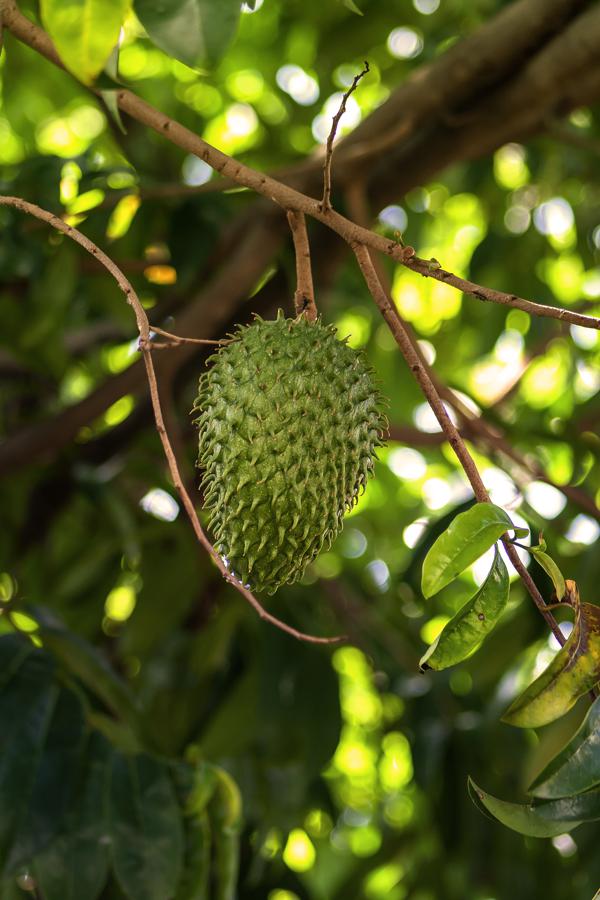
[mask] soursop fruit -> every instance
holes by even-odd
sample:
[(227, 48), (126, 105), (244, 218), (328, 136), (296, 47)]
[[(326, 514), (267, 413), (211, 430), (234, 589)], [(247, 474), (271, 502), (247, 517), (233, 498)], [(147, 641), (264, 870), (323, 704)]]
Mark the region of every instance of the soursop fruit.
[(336, 328), (302, 318), (286, 319), (280, 311), (276, 320), (256, 319), (251, 326), (240, 326), (230, 341), (209, 359), (210, 369), (200, 377), (199, 393), (194, 406), (199, 433), (198, 465), (204, 470), (201, 486), (217, 551), (223, 556), (234, 576), (257, 591), (274, 592), (281, 584), (296, 581), (322, 548), (328, 548), (341, 529), (344, 512), (352, 508), (373, 469), (373, 459), (387, 424), (380, 410), (381, 399), (363, 355), (335, 337)]

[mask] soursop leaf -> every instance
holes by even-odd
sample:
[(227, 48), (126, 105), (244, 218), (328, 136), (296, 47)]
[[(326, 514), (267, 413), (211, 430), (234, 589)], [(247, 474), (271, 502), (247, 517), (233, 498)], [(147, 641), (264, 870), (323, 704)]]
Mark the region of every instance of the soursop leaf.
[(548, 764), (532, 783), (528, 791), (539, 798), (550, 799), (565, 797), (586, 791), (600, 783), (600, 698), (598, 698), (590, 708), (581, 726), (566, 745)]
[(91, 84), (101, 72), (118, 41), (121, 27), (131, 6), (131, 0), (111, 0), (107, 3), (103, 0), (41, 0), (40, 7), (42, 21), (54, 43), (61, 59), (67, 68), (85, 84)]
[(428, 669), (440, 670), (460, 662), (477, 650), (486, 636), (495, 626), (507, 603), (510, 589), (508, 571), (498, 549), (496, 549), (493, 563), (489, 573), (479, 590), (455, 615), (446, 625), (436, 640), (429, 648), (420, 661), (421, 671)]
[(61, 625), (59, 621), (46, 610), (40, 607), (35, 607), (29, 610), (39, 625), (39, 635), (45, 647), (53, 654), (66, 670), (77, 677), (93, 695), (100, 699), (108, 709), (125, 723), (142, 730), (138, 706), (128, 686), (114, 671), (99, 651), (87, 642)]
[(127, 756), (117, 751), (112, 751), (109, 830), (111, 838), (112, 865), (120, 887), (130, 900), (162, 900), (175, 894), (181, 871), (183, 848), (183, 833), (180, 810), (172, 782), (165, 764), (144, 754)]
[(566, 590), (566, 586), (564, 577), (555, 561), (545, 551), (545, 541), (543, 546), (537, 547), (533, 546), (529, 548), (529, 551), (537, 562), (546, 572), (553, 582), (557, 599), (559, 602), (564, 598)]
[(578, 699), (592, 688), (600, 679), (600, 607), (587, 603), (580, 603), (574, 582), (566, 581), (567, 597), (575, 608), (575, 621), (573, 629), (566, 642), (545, 670), (512, 704), (502, 718), (504, 722), (520, 727), (540, 727), (559, 718), (571, 709)]
[(32, 868), (45, 900), (97, 900), (106, 882), (109, 869), (108, 825), (107, 821), (111, 750), (109, 743), (98, 732), (93, 732), (90, 736), (75, 798), (67, 814), (64, 827), (59, 835), (35, 857)]
[(514, 527), (509, 517), (504, 510), (490, 503), (477, 503), (456, 517), (445, 532), (440, 535), (430, 549), (423, 563), (422, 576), (422, 592), (425, 598), (431, 597), (452, 581), (496, 542), (505, 533)]
[(478, 809), (507, 827), (523, 835), (542, 838), (552, 837), (571, 831), (583, 823), (600, 819), (600, 789), (594, 789), (578, 796), (543, 802), (534, 801), (529, 804), (521, 804), (504, 801), (484, 791), (469, 778), (468, 783), (469, 795)]
[(57, 832), (73, 787), (73, 768), (81, 749), (84, 727), (83, 715), (75, 695), (59, 688), (55, 680), (55, 665), (44, 652), (34, 648), (29, 639), (14, 634), (0, 637), (0, 664), (2, 668), (2, 684), (0, 690), (0, 879), (13, 873)]
[(153, 42), (164, 52), (191, 67), (217, 63), (235, 34), (241, 10), (240, 0), (135, 0), (134, 5), (136, 14)]
[(127, 898), (157, 900), (175, 896), (181, 867), (182, 845), (182, 812), (176, 798), (170, 769), (165, 763), (146, 754), (128, 754), (114, 748), (100, 732), (89, 727), (81, 694), (64, 683), (64, 676), (47, 650), (34, 647), (28, 637), (11, 634), (0, 637), (0, 884), (6, 884), (25, 868), (33, 872), (46, 900), (98, 900), (112, 868)]

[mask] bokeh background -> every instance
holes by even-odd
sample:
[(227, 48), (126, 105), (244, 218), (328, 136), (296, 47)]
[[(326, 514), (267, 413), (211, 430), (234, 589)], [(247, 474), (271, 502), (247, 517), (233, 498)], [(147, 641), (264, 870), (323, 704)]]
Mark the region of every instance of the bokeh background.
[[(310, 225), (319, 310), (355, 348), (364, 348), (388, 400), (391, 435), (372, 480), (333, 547), (310, 567), (301, 583), (267, 598), (269, 610), (300, 628), (319, 634), (349, 633), (350, 644), (336, 649), (302, 645), (260, 621), (199, 550), (167, 475), (138, 358), (133, 317), (114, 283), (80, 249), (10, 209), (0, 211), (0, 369), (2, 409), (0, 568), (4, 592), (50, 608), (69, 628), (95, 644), (136, 691), (160, 752), (176, 758), (191, 744), (232, 774), (242, 790), (244, 815), (239, 896), (251, 900), (532, 900), (589, 900), (600, 885), (597, 828), (592, 824), (550, 841), (523, 838), (482, 817), (466, 796), (467, 774), (499, 797), (522, 800), (527, 783), (577, 726), (586, 704), (538, 734), (500, 724), (502, 710), (554, 652), (544, 624), (516, 580), (507, 612), (481, 651), (448, 673), (418, 674), (418, 659), (446, 622), (483, 579), (489, 560), (480, 561), (438, 597), (424, 602), (419, 590), (421, 561), (434, 538), (472, 499), (468, 484), (363, 284), (348, 248), (320, 227)], [(135, 285), (153, 322), (173, 332), (218, 338), (254, 314), (293, 313), (294, 256), (281, 212), (245, 191), (217, 191), (208, 165), (124, 117), (125, 132), (85, 88), (7, 35), (1, 61), (0, 165), (2, 193), (19, 195), (68, 217), (113, 257)], [(600, 129), (592, 95), (561, 105), (539, 87), (543, 117), (533, 124), (503, 121), (501, 136), (478, 114), (551, 38), (541, 35), (491, 86), (482, 78), (456, 107), (423, 122), (406, 144), (393, 138), (358, 166), (334, 168), (334, 202), (341, 211), (357, 212), (351, 189), (363, 183), (375, 228), (477, 282), (544, 302), (600, 315)], [(319, 169), (310, 159), (322, 146), (344, 91), (367, 58), (372, 69), (349, 101), (340, 134), (363, 128), (368, 143), (370, 115), (422, 68), (440, 60), (460, 38), (488, 26), (507, 4), (491, 0), (357, 0), (362, 17), (337, 0), (259, 0), (242, 14), (238, 37), (216, 69), (199, 74), (154, 48), (133, 16), (127, 21), (120, 56), (120, 76), (136, 92), (228, 153), (319, 193)], [(494, 501), (546, 539), (551, 552), (588, 602), (597, 601), (600, 476), (598, 333), (481, 301), (387, 263), (394, 302), (413, 327), (426, 357), (464, 411), (456, 413)], [(157, 352), (162, 401), (186, 482), (195, 490), (195, 436), (189, 414), (207, 354), (188, 348)], [(545, 597), (551, 584), (531, 568)]]

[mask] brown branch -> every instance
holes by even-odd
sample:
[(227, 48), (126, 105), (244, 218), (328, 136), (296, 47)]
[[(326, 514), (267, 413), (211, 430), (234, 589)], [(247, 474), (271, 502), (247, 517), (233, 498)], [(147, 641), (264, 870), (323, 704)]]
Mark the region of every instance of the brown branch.
[[(415, 349), (402, 319), (388, 297), (378, 277), (367, 248), (359, 244), (354, 244), (353, 249), (367, 286), (414, 376), (422, 390), (440, 425), (449, 443), (457, 457), (470, 483), (476, 498), (479, 502), (489, 502), (489, 496), (474, 462), (458, 430), (450, 418), (426, 367)], [(565, 638), (526, 568), (522, 563), (515, 548), (506, 536), (501, 539), (511, 562), (521, 577), (532, 599), (560, 644), (564, 644)]]
[(318, 315), (315, 299), (312, 274), (310, 250), (304, 213), (288, 210), (287, 217), (293, 237), (296, 265), (296, 280), (297, 284), (294, 298), (296, 315), (303, 315), (310, 321), (315, 321)]
[(484, 302), (491, 302), (519, 309), (536, 316), (552, 318), (572, 324), (593, 329), (600, 330), (600, 318), (586, 315), (572, 310), (541, 304), (521, 298), (516, 295), (485, 287), (456, 275), (442, 268), (436, 261), (426, 260), (414, 257), (402, 260), (403, 264), (424, 277), (428, 277), (449, 285)]
[(332, 183), (331, 170), (334, 142), (340, 120), (345, 112), (348, 99), (356, 89), (361, 79), (370, 71), (368, 61), (365, 60), (364, 69), (354, 77), (352, 83), (348, 89), (344, 94), (338, 110), (333, 117), (331, 126), (326, 145), (325, 158), (323, 164), (323, 194), (321, 206), (323, 211), (327, 211), (331, 209), (331, 197)]
[[(176, 335), (169, 332), (154, 325), (151, 326), (151, 331), (168, 338), (173, 345), (184, 344), (211, 345), (223, 345), (231, 342), (228, 340), (218, 340), (199, 338), (193, 338)], [(152, 348), (152, 340), (149, 345), (150, 349)]]
[(145, 311), (132, 285), (112, 260), (87, 237), (52, 213), (17, 197), (0, 196), (0, 205), (15, 208), (48, 224), (77, 243), (101, 263), (114, 278), (134, 312), (140, 340), (140, 348), (146, 372), (156, 427), (163, 449), (171, 478), (187, 514), (198, 541), (211, 557), (226, 581), (232, 585), (256, 611), (262, 619), (300, 640), (315, 643), (329, 644), (341, 642), (345, 637), (320, 638), (303, 633), (281, 621), (265, 610), (256, 597), (236, 579), (232, 575), (202, 529), (195, 507), (184, 485), (164, 421), (157, 381), (152, 355), (147, 346), (150, 341), (150, 324)]
[[(413, 247), (405, 247), (353, 222), (325, 205), (324, 199), (320, 201), (253, 169), (212, 146), (194, 133), (127, 90), (118, 90), (117, 101), (120, 109), (163, 136), (182, 149), (202, 159), (216, 171), (274, 201), (285, 209), (302, 212), (324, 223), (351, 245), (359, 243), (384, 254), (424, 276), (435, 278), (479, 299), (521, 309), (534, 315), (549, 317), (586, 327), (600, 329), (600, 319), (557, 307), (552, 307), (526, 300), (515, 295), (487, 288), (456, 276), (429, 261), (416, 258)], [(0, 0), (4, 24), (18, 39), (31, 46), (57, 66), (64, 68), (52, 43), (44, 31), (20, 13), (14, 0)]]

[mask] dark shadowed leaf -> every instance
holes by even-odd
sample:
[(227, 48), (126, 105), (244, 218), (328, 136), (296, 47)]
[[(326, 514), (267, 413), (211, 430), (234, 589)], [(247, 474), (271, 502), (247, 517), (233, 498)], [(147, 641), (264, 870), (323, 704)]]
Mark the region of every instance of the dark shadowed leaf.
[(44, 645), (57, 657), (66, 669), (78, 677), (91, 692), (103, 701), (107, 708), (127, 723), (135, 727), (139, 719), (138, 711), (132, 694), (126, 684), (116, 674), (97, 649), (76, 635), (57, 624), (54, 619), (44, 610), (36, 608), (33, 612), (40, 625), (39, 633)]
[(591, 707), (579, 729), (563, 749), (536, 778), (528, 790), (537, 797), (550, 799), (564, 797), (583, 792), (600, 783), (600, 698), (598, 698)]
[(146, 755), (127, 756), (115, 751), (112, 759), (110, 818), (111, 850), (114, 870), (120, 886), (130, 900), (162, 900), (175, 894), (181, 870), (183, 843), (181, 815), (172, 784), (165, 766)]
[(435, 542), (429, 551), (423, 563), (422, 580), (422, 592), (425, 597), (431, 597), (452, 581), (487, 550), (508, 530), (512, 529), (512, 522), (504, 510), (490, 503), (478, 503), (456, 517), (448, 528)]
[(105, 884), (108, 873), (108, 811), (110, 747), (105, 739), (96, 732), (90, 737), (83, 763), (77, 794), (67, 816), (64, 830), (34, 859), (33, 870), (45, 900), (96, 900)]
[(232, 39), (236, 30), (241, 8), (240, 0), (135, 0), (135, 12), (154, 43), (167, 54), (180, 60), (189, 66), (195, 67), (216, 62)]
[(40, 9), (43, 22), (52, 39), (65, 66), (85, 84), (90, 84), (101, 71), (105, 65), (118, 40), (121, 27), (131, 4), (131, 0), (110, 0), (109, 4), (101, 0), (41, 0)]
[(33, 857), (37, 851), (47, 845), (62, 824), (67, 808), (72, 801), (76, 785), (76, 778), (85, 745), (85, 729), (83, 712), (79, 698), (72, 691), (65, 689), (54, 683), (50, 688), (55, 698), (48, 708), (48, 717), (42, 722), (36, 718), (32, 723), (32, 728), (42, 725), (37, 734), (37, 740), (33, 756), (29, 758), (29, 768), (27, 774), (18, 779), (13, 769), (7, 776), (19, 790), (19, 803), (13, 805), (13, 810), (20, 810), (15, 817), (12, 847), (5, 861), (6, 871), (14, 871)]
[(567, 641), (541, 675), (516, 699), (503, 716), (503, 721), (519, 727), (540, 727), (557, 719), (569, 711), (580, 697), (592, 688), (600, 679), (600, 608), (586, 603), (580, 604), (577, 600), (575, 624)]
[(441, 670), (457, 663), (466, 658), (478, 648), (485, 637), (495, 626), (508, 601), (509, 591), (509, 578), (506, 566), (498, 550), (496, 550), (493, 565), (485, 581), (475, 596), (464, 605), (446, 625), (436, 640), (421, 659), (420, 666), (422, 670), (427, 669)]
[(583, 823), (600, 819), (600, 788), (574, 797), (544, 802), (533, 802), (529, 804), (519, 804), (503, 801), (485, 792), (470, 779), (468, 783), (469, 793), (475, 804), (479, 809), (483, 808), (499, 822), (515, 831), (527, 836), (545, 838), (552, 837), (572, 830)]

